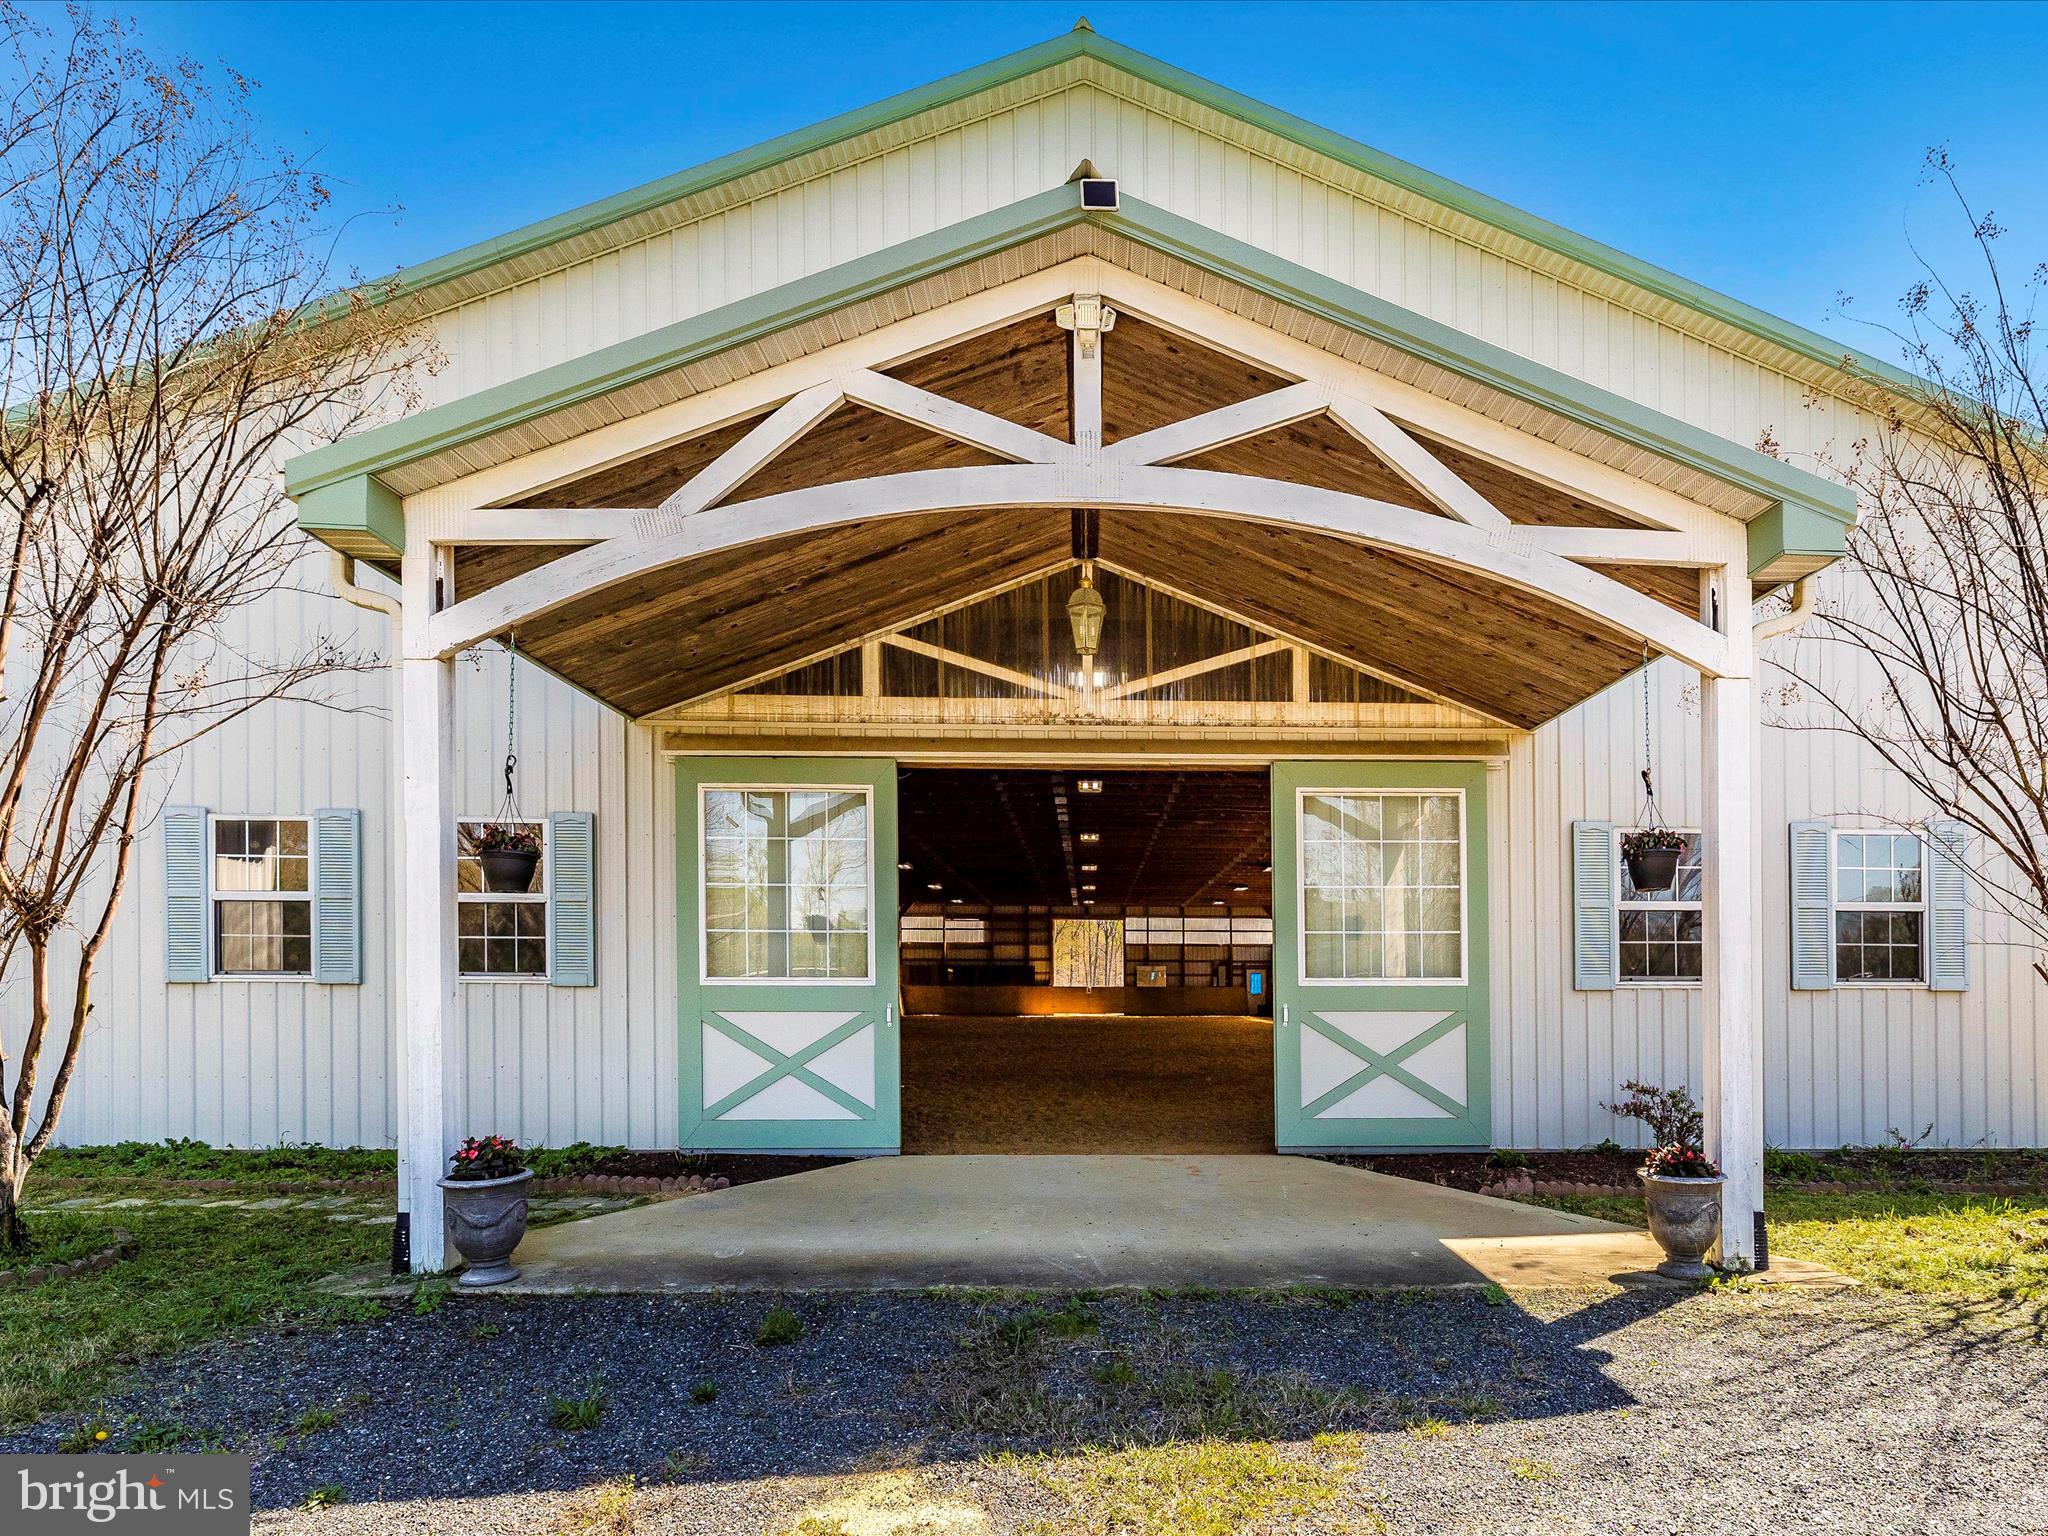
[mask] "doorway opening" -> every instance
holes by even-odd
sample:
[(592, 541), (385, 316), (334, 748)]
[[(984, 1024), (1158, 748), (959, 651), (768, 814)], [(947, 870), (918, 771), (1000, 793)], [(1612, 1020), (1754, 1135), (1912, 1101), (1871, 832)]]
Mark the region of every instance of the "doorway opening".
[(907, 1152), (1263, 1152), (1273, 1150), (1271, 803), (1267, 770), (910, 767), (899, 770), (903, 1149)]

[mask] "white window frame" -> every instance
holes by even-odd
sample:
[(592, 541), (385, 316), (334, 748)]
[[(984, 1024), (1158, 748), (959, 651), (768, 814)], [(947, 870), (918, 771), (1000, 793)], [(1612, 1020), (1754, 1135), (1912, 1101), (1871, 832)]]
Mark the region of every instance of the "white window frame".
[[(1668, 900), (1658, 901), (1625, 899), (1626, 871), (1621, 849), (1623, 840), (1633, 832), (1645, 829), (1616, 827), (1614, 832), (1615, 958), (1615, 981), (1618, 988), (1642, 987), (1664, 989), (1701, 988), (1705, 977), (1638, 977), (1624, 974), (1621, 966), (1622, 914), (1629, 911), (1698, 911), (1702, 921), (1702, 972), (1705, 958), (1704, 929), (1704, 887), (1697, 901)], [(1701, 869), (1704, 882), (1709, 852), (1704, 845), (1704, 833), (1698, 829), (1681, 827), (1668, 829), (1701, 843)]]
[[(1931, 849), (1928, 837), (1918, 831), (1883, 825), (1874, 827), (1829, 827), (1828, 870), (1829, 920), (1828, 944), (1829, 970), (1835, 988), (1925, 989), (1929, 988), (1928, 940), (1931, 923), (1930, 894)], [(1920, 914), (1918, 950), (1918, 978), (1844, 978), (1839, 975), (1838, 938), (1838, 916), (1843, 912), (1916, 912)], [(1918, 902), (1892, 903), (1841, 900), (1839, 893), (1839, 847), (1842, 837), (1869, 837), (1912, 838), (1920, 847), (1921, 898)]]
[[(875, 860), (876, 810), (873, 784), (837, 783), (726, 781), (699, 784), (695, 808), (697, 969), (700, 985), (707, 987), (777, 987), (871, 989), (881, 984), (877, 974), (876, 930), (881, 917), (877, 904), (877, 872)], [(863, 977), (713, 977), (708, 970), (708, 840), (705, 834), (708, 795), (723, 791), (785, 793), (840, 793), (858, 795), (863, 799), (866, 842), (866, 956)]]
[[(545, 984), (551, 981), (552, 949), (548, 928), (551, 915), (548, 910), (551, 897), (551, 848), (547, 817), (522, 816), (510, 824), (534, 829), (540, 838), (539, 891), (519, 893), (462, 890), (458, 879), (454, 894), (458, 905), (457, 963), (459, 980), (465, 985), (478, 984), (526, 985)], [(459, 908), (465, 904), (482, 904), (492, 902), (539, 905), (543, 912), (543, 965), (540, 971), (528, 973), (493, 973), (460, 971), (460, 935)], [(455, 821), (458, 865), (461, 856), (460, 841), (463, 828), (500, 823), (496, 815), (458, 815)]]
[[(1469, 986), (1471, 977), (1470, 865), (1471, 843), (1468, 798), (1464, 788), (1349, 786), (1310, 786), (1297, 789), (1294, 810), (1295, 867), (1293, 900), (1298, 984), (1305, 988), (1396, 988)], [(1361, 796), (1365, 795), (1422, 797), (1436, 795), (1452, 797), (1457, 801), (1459, 833), (1459, 968), (1456, 977), (1311, 978), (1306, 961), (1307, 930), (1305, 921), (1306, 801), (1310, 796)]]
[[(314, 894), (318, 883), (318, 854), (311, 813), (211, 812), (206, 816), (205, 841), (207, 944), (208, 973), (211, 980), (233, 982), (256, 981), (311, 982), (317, 973), (319, 960)], [(224, 901), (302, 901), (308, 909), (309, 967), (304, 971), (239, 972), (220, 969), (218, 905)], [(216, 888), (217, 852), (216, 828), (219, 823), (245, 823), (255, 821), (304, 823), (306, 831), (307, 888), (302, 892), (268, 891), (223, 891)]]

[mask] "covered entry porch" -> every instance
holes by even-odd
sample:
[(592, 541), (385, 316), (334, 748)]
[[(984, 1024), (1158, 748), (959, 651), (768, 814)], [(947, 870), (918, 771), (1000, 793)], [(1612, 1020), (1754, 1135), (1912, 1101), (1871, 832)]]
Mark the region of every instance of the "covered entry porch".
[[(901, 765), (1038, 764), (1080, 778), (1128, 764), (1271, 764), (1276, 1134), (1281, 1145), (1355, 1145), (1329, 1122), (1384, 1124), (1391, 1084), (1435, 1106), (1413, 1137), (1486, 1138), (1485, 1019), (1508, 999), (1491, 971), (1491, 855), (1563, 832), (1511, 823), (1498, 773), (1504, 745), (1662, 655), (1699, 673), (1706, 881), (1703, 1081), (1710, 1147), (1729, 1170), (1725, 1258), (1745, 1262), (1762, 1181), (1757, 1052), (1754, 592), (1814, 568), (1813, 521), (1839, 529), (1840, 497), (1820, 481), (1277, 261), (1260, 260), (1126, 199), (1113, 215), (1085, 211), (1070, 187), (975, 221), (958, 243), (773, 294), (308, 455), (292, 467), (303, 523), (350, 556), (387, 562), (403, 587), (398, 701), (406, 774), (398, 848), (404, 974), (405, 1200), (416, 1267), (442, 1264), (438, 1171), (463, 1131), (456, 924), (453, 665), (466, 649), (497, 639), (639, 723), (675, 764), (673, 935), (591, 901), (584, 922), (631, 925), (635, 944), (671, 946), (679, 1048), (675, 1120), (681, 1145), (900, 1151), (903, 876), (920, 872), (895, 840)], [(1389, 899), (1385, 846), (1440, 851), (1455, 873), (1401, 885), (1450, 891), (1453, 914), (1390, 930), (1310, 915), (1334, 889)], [(818, 900), (753, 923), (748, 870), (802, 848)], [(1327, 878), (1308, 867), (1317, 840), (1381, 859), (1371, 879)], [(1369, 931), (1379, 959), (1348, 958)]]

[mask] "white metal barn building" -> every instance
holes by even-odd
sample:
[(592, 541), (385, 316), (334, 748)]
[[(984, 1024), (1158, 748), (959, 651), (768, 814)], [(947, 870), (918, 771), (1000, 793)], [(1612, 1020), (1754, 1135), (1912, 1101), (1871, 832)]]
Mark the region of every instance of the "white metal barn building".
[[(1166, 1151), (1221, 1127), (1278, 1150), (1583, 1145), (1622, 1131), (1603, 1106), (1626, 1078), (1693, 1086), (1730, 1175), (1730, 1215), (1757, 1205), (1763, 1144), (1823, 1147), (1931, 1129), (1936, 1143), (2039, 1144), (2048, 1104), (2038, 980), (1970, 903), (1967, 844), (1842, 736), (1778, 728), (1763, 695), (1853, 522), (1854, 497), (1817, 467), (1861, 430), (1831, 341), (1084, 31), (472, 247), (405, 273), (447, 358), (420, 410), (279, 466), (312, 545), (301, 585), (250, 623), (252, 646), (339, 632), (394, 658), (389, 676), (350, 681), (355, 712), (287, 704), (211, 737), (177, 763), (108, 962), (63, 1138), (403, 1146), (416, 1235), (447, 1148), (471, 1132), (540, 1143), (874, 1153), (962, 1147), (1063, 1072), (1127, 1094), (1118, 1116)], [(1617, 843), (1642, 817), (1645, 725), (1664, 818), (1690, 835), (1672, 886), (1636, 891)], [(475, 838), (502, 803), (509, 725), (519, 814), (545, 846), (531, 879), (487, 875)], [(1173, 1064), (1213, 1052), (1233, 1098), (1175, 1111)]]

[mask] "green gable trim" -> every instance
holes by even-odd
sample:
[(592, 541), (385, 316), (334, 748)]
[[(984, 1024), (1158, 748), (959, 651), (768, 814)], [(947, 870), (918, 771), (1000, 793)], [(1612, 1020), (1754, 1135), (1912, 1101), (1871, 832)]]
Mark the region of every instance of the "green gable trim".
[[(399, 498), (371, 477), (637, 383), (852, 304), (1084, 221), (1510, 395), (1706, 473), (1773, 503), (1845, 525), (1854, 519), (1854, 495), (1847, 488), (1581, 381), (1130, 197), (1114, 214), (1083, 214), (1075, 187), (1062, 186), (919, 238), (317, 449), (285, 464), (286, 491), (301, 502), (300, 525), (316, 535), (370, 529), (395, 548), (403, 545)], [(1800, 537), (1818, 538), (1800, 519)]]
[(1836, 560), (1846, 552), (1847, 523), (1799, 503), (1783, 502), (1747, 525), (1749, 571), (1752, 576), (1805, 573)]
[(397, 291), (416, 293), (545, 249), (781, 164), (1080, 58), (1099, 63), (1487, 225), (1827, 367), (1850, 366), (1895, 387), (1917, 385), (1908, 372), (1533, 214), (1094, 33), (1079, 29), (953, 75), (419, 264), (383, 280)]
[(316, 486), (296, 494), (298, 526), (304, 531), (326, 543), (361, 555), (373, 552), (368, 546), (382, 545), (393, 558), (403, 553), (404, 523), (401, 497), (364, 472)]
[(1093, 216), (1108, 229), (1343, 327), (1708, 474), (1760, 497), (1803, 507), (1843, 524), (1854, 522), (1855, 497), (1848, 488), (1536, 362), (1141, 201), (1124, 196), (1119, 212)]
[(1076, 189), (1061, 186), (929, 234), (384, 425), (292, 459), (285, 466), (286, 493), (301, 500), (310, 491), (356, 476), (373, 475), (645, 380), (937, 273), (943, 272), (1082, 220)]

